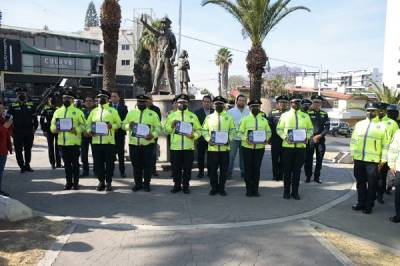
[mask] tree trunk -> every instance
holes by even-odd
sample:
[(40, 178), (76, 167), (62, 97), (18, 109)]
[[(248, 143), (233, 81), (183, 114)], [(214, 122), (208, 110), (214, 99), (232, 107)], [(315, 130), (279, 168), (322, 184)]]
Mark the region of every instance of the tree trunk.
[(228, 75), (229, 63), (225, 63), (222, 68), (222, 77), (221, 75), (222, 81), (222, 87), (223, 97), (227, 98), (228, 92)]
[(251, 49), (248, 53), (246, 59), (247, 65), (247, 69), (249, 73), (250, 79), (250, 100), (261, 99), (261, 90), (263, 81), (262, 76), (265, 70), (265, 66), (268, 58), (264, 50), (261, 45), (255, 45), (253, 44)]
[(222, 85), (222, 78), (223, 70), (223, 66), (221, 63), (219, 66), (220, 70), (218, 74), (218, 95), (221, 96), (222, 96), (222, 90), (223, 92)]

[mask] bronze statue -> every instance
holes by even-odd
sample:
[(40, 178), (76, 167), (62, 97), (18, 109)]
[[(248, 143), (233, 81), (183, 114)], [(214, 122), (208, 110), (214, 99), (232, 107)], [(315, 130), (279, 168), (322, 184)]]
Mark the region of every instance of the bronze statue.
[(189, 95), (188, 94), (188, 83), (190, 82), (190, 78), (188, 72), (190, 68), (190, 66), (188, 58), (188, 54), (186, 50), (182, 50), (182, 51), (178, 59), (178, 63), (177, 63), (173, 66), (177, 66), (178, 74), (177, 72), (178, 77), (177, 77), (180, 84), (180, 87), (181, 93)]
[(158, 30), (149, 25), (146, 21), (143, 15), (140, 19), (144, 26), (157, 37), (157, 62), (151, 94), (158, 94), (161, 81), (165, 71), (171, 94), (175, 94), (174, 67), (173, 67), (175, 59), (177, 47), (176, 46), (176, 40), (174, 35), (170, 28), (172, 21), (167, 17), (161, 18), (161, 30)]

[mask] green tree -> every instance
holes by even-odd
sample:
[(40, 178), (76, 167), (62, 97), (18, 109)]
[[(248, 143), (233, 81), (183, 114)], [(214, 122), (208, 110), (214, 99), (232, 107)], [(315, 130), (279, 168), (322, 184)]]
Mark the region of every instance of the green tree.
[(151, 68), (150, 63), (150, 52), (145, 48), (143, 46), (140, 42), (139, 46), (135, 53), (134, 69), (133, 69), (135, 80), (135, 85), (139, 86), (144, 88), (145, 92), (150, 92), (152, 88)]
[(85, 27), (98, 27), (99, 25), (99, 20), (95, 6), (93, 2), (94, 1), (91, 1), (88, 6), (86, 13), (85, 20)]
[(228, 79), (228, 86), (229, 90), (230, 90), (239, 86), (245, 85), (247, 81), (247, 78), (245, 76), (239, 75), (230, 75)]
[(379, 101), (384, 102), (390, 104), (399, 104), (400, 102), (400, 94), (398, 90), (389, 88), (383, 84), (381, 86), (374, 81), (370, 80), (373, 86), (371, 88), (370, 86), (370, 91), (376, 95)]
[(233, 56), (231, 52), (226, 48), (222, 48), (218, 50), (215, 60), (216, 65), (219, 66), (220, 70), (221, 78), (221, 83), (219, 87), (220, 88), (219, 95), (221, 95), (225, 97), (226, 98), (228, 94), (228, 84), (229, 66), (232, 62), (232, 58)]
[[(152, 80), (154, 79), (155, 67), (156, 69), (157, 61), (157, 37), (150, 31), (146, 28), (144, 28), (140, 40), (140, 42), (143, 46), (145, 48), (150, 52), (150, 63), (152, 72)], [(160, 20), (156, 20), (151, 23), (152, 27), (157, 29), (160, 30), (161, 28), (161, 24)]]
[(311, 11), (307, 7), (301, 6), (290, 7), (288, 6), (291, 0), (277, 0), (273, 3), (269, 0), (203, 0), (202, 5), (213, 4), (220, 6), (233, 16), (243, 27), (243, 33), (244, 37), (249, 37), (252, 43), (251, 48), (246, 57), (246, 64), (250, 79), (250, 99), (259, 99), (261, 95), (262, 78), (268, 58), (262, 46), (263, 41), (275, 26), (284, 18), (291, 13), (298, 10), (302, 10)]
[(278, 75), (273, 78), (268, 80), (264, 81), (262, 92), (262, 97), (269, 98), (275, 97), (282, 94), (287, 94), (286, 83), (286, 82), (283, 76), (279, 75)]
[(119, 33), (121, 18), (121, 8), (118, 0), (104, 0), (104, 1), (101, 7), (101, 12), (100, 19), (103, 38), (104, 46), (104, 52), (103, 56), (104, 60), (103, 71), (103, 88), (108, 90), (112, 90), (116, 88), (116, 64), (118, 49), (118, 43)]
[(204, 88), (200, 91), (201, 96), (202, 95), (213, 95), (211, 93), (208, 89)]

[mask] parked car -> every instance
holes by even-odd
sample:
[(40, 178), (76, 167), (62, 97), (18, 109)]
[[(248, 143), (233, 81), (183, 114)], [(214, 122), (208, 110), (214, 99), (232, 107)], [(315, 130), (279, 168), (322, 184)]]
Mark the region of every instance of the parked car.
[(341, 135), (346, 137), (347, 138), (351, 137), (352, 131), (352, 129), (348, 123), (344, 122), (341, 122), (336, 126), (332, 128), (332, 126), (330, 132), (333, 136)]

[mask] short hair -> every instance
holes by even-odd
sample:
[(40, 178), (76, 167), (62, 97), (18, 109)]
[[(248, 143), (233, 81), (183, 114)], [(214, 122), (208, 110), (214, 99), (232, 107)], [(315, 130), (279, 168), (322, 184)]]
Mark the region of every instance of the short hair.
[(84, 100), (87, 100), (85, 99), (89, 98), (93, 100), (96, 98), (94, 97), (89, 95), (87, 96), (86, 96)]
[(121, 97), (121, 95), (120, 91), (116, 90), (110, 92), (112, 93), (110, 94), (115, 93), (120, 97)]
[(246, 99), (246, 96), (242, 94), (239, 94), (236, 98), (236, 103), (241, 96), (243, 98)]
[(211, 95), (207, 95), (203, 96), (203, 99), (202, 99), (204, 102), (204, 99), (210, 99), (208, 100), (212, 101)]

